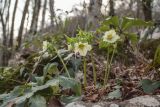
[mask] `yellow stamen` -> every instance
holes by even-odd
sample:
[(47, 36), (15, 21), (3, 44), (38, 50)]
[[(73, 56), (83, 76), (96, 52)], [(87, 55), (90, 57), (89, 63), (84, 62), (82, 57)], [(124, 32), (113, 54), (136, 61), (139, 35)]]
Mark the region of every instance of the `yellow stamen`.
[(113, 38), (112, 34), (109, 34), (107, 37), (108, 40), (111, 40)]
[(85, 45), (83, 44), (79, 44), (78, 48), (79, 46), (79, 49), (84, 49)]

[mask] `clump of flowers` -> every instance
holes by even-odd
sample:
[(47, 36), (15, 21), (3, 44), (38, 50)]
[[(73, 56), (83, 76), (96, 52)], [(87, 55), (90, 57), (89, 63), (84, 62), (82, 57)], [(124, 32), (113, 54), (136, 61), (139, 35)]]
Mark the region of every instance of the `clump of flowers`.
[(83, 42), (85, 43), (81, 42), (76, 42), (78, 43), (74, 43), (73, 47), (70, 43), (68, 46), (68, 50), (71, 50), (69, 51), (73, 50), (75, 54), (78, 54), (83, 57), (83, 62), (84, 62), (83, 66), (84, 70), (84, 87), (88, 86), (87, 85), (87, 81), (86, 74), (87, 76), (86, 69), (86, 58), (85, 57), (90, 50), (91, 52), (92, 46), (87, 43), (89, 42)]
[(89, 43), (84, 43), (80, 42), (79, 43), (75, 43), (74, 48), (75, 46), (74, 52), (77, 53), (78, 53), (82, 56), (86, 56), (88, 51), (91, 51), (92, 48), (91, 45), (87, 44)]
[(88, 86), (87, 85), (87, 81), (86, 74), (87, 76), (86, 69), (86, 56), (88, 52), (92, 50), (92, 46), (88, 43), (91, 43), (92, 35), (90, 33), (82, 31), (81, 29), (78, 34), (77, 34), (75, 38), (71, 38), (67, 37), (68, 43), (68, 49), (69, 51), (73, 51), (75, 54), (75, 55), (79, 54), (82, 58), (83, 56), (83, 62), (84, 78), (84, 87)]
[(115, 30), (111, 29), (113, 30), (107, 31), (106, 31), (103, 37), (103, 41), (110, 43), (114, 43), (117, 42), (118, 38), (119, 39), (121, 38), (116, 34)]
[(48, 48), (50, 43), (47, 41), (43, 41), (42, 51), (44, 52), (47, 51)]
[(51, 54), (55, 52), (59, 58), (62, 63), (64, 67), (64, 69), (66, 72), (69, 78), (70, 78), (70, 75), (65, 63), (64, 62), (61, 56), (56, 47), (52, 41), (51, 42), (45, 41), (43, 41), (42, 50), (40, 53), (42, 54), (42, 57), (50, 57), (48, 56), (53, 55)]
[(50, 43), (47, 41), (43, 41), (42, 47), (42, 51), (40, 51), (40, 52), (44, 58), (49, 56), (48, 47), (49, 49)]
[[(103, 37), (102, 38), (103, 42), (107, 43), (107, 58), (106, 67), (104, 81), (104, 86), (106, 84), (108, 80), (111, 67), (112, 62), (115, 52), (115, 50), (117, 46), (117, 44), (116, 44), (119, 39), (120, 39), (119, 35), (117, 35), (116, 31), (112, 29), (112, 30), (107, 31), (105, 32)], [(113, 49), (111, 56), (110, 55), (110, 50), (109, 46), (111, 46), (111, 44), (113, 48), (112, 51)]]

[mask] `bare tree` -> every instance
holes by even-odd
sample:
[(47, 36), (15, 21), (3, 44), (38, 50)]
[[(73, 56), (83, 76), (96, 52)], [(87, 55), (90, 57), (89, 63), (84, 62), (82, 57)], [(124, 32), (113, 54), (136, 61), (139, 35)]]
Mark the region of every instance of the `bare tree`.
[(101, 17), (102, 14), (101, 13), (102, 0), (90, 0), (89, 6), (88, 9), (88, 22), (87, 27), (91, 26), (90, 25), (94, 26), (94, 28), (98, 26), (98, 21)]
[(114, 16), (115, 15), (114, 4), (114, 0), (109, 0), (109, 8), (110, 8), (109, 12), (109, 16)]
[(12, 21), (10, 34), (9, 43), (9, 47), (12, 47), (13, 46), (13, 42), (14, 32), (14, 25), (16, 12), (17, 8), (18, 0), (16, 0), (15, 3), (12, 17)]
[(143, 9), (144, 17), (146, 21), (151, 21), (152, 19), (152, 5), (151, 7), (153, 0), (142, 0), (142, 5)]
[(49, 0), (50, 15), (52, 16), (50, 16), (51, 20), (51, 26), (54, 27), (54, 20), (55, 16), (54, 5), (54, 0)]
[(0, 10), (0, 19), (1, 21), (3, 34), (1, 35), (3, 35), (2, 42), (3, 40), (2, 44), (3, 48), (2, 46), (3, 49), (2, 52), (3, 50), (2, 55), (2, 66), (6, 66), (7, 65), (6, 58), (6, 49), (7, 43), (6, 45), (7, 41), (6, 28), (6, 26), (3, 16), (2, 12)]
[(34, 0), (34, 5), (32, 19), (29, 33), (34, 35), (35, 33), (36, 35), (37, 30), (38, 22), (40, 10), (41, 4), (41, 0)]
[(18, 42), (16, 49), (17, 50), (20, 48), (22, 40), (22, 36), (24, 27), (24, 24), (26, 16), (28, 9), (30, 0), (26, 0), (24, 8), (22, 17), (21, 22), (19, 29), (19, 31), (17, 39), (17, 44)]
[(45, 18), (46, 12), (47, 0), (44, 0), (43, 10), (42, 15), (41, 28), (42, 30), (44, 28)]
[(1, 1), (0, 14), (0, 18), (2, 29), (2, 66), (6, 66), (8, 63), (8, 44), (7, 46), (8, 39), (8, 35), (9, 31), (8, 33), (9, 29), (9, 18), (10, 14), (9, 16), (10, 12), (9, 13), (10, 9), (10, 6), (11, 0), (7, 0), (3, 1), (5, 2)]

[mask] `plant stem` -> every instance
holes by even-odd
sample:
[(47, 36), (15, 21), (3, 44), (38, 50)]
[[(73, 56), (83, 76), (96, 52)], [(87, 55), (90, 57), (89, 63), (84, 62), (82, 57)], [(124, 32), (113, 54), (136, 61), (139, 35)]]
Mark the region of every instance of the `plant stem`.
[(112, 65), (112, 61), (114, 56), (115, 50), (117, 48), (114, 48), (110, 61), (109, 65), (108, 70), (106, 81), (107, 83), (109, 78), (111, 66)]
[(91, 51), (91, 56), (92, 64), (93, 72), (94, 84), (96, 86), (97, 77), (96, 74), (95, 65), (93, 55), (93, 51)]
[(105, 72), (104, 83), (103, 85), (105, 86), (107, 79), (108, 70), (109, 60), (109, 48), (108, 46), (107, 53), (107, 60)]
[(83, 58), (84, 66), (83, 64), (84, 72), (84, 87), (88, 86), (87, 85), (87, 80), (86, 75), (87, 77), (86, 68), (86, 58), (84, 56)]
[(58, 52), (58, 50), (54, 47), (55, 50), (62, 63), (67, 74), (70, 79), (71, 77), (65, 63), (64, 62), (62, 58)]

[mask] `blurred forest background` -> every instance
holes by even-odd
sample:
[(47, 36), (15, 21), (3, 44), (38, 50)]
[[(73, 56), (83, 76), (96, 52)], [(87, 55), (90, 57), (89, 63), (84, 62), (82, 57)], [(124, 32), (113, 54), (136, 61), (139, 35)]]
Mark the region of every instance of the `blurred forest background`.
[[(99, 25), (100, 21), (103, 21), (106, 17), (111, 16), (120, 16), (120, 17), (124, 16), (143, 19), (146, 21), (154, 21), (155, 25), (159, 25), (160, 7), (160, 0), (89, 0), (83, 1), (79, 4), (75, 4), (70, 11), (63, 10), (59, 9), (55, 9), (55, 2), (58, 0), (23, 0), (24, 5), (20, 4), (21, 0), (0, 0), (0, 66), (7, 66), (10, 59), (14, 56), (16, 52), (23, 50), (26, 44), (22, 44), (27, 41), (32, 44), (35, 38), (38, 38), (47, 35), (59, 36), (60, 35), (66, 34), (69, 36), (74, 36), (79, 28), (86, 31), (94, 31)], [(141, 38), (141, 33), (144, 29), (134, 29)], [(20, 6), (23, 8), (21, 17), (17, 12)], [(34, 45), (25, 51), (35, 50)], [(64, 0), (62, 3), (62, 7), (68, 1)]]

